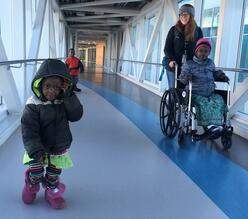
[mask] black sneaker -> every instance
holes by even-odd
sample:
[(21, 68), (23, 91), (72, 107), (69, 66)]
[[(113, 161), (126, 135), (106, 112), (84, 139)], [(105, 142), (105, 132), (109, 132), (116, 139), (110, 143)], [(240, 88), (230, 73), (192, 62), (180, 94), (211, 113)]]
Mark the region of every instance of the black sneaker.
[(76, 87), (75, 86), (74, 91), (79, 92), (81, 92), (81, 89)]

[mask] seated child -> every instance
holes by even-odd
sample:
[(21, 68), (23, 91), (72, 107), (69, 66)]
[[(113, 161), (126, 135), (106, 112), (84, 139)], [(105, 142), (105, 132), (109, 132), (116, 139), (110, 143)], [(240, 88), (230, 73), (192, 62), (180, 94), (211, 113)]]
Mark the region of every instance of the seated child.
[(197, 121), (199, 126), (212, 126), (210, 125), (221, 126), (223, 123), (223, 116), (226, 111), (227, 113), (227, 108), (221, 96), (214, 93), (215, 87), (215, 83), (214, 81), (218, 79), (222, 81), (228, 82), (229, 80), (227, 76), (221, 71), (216, 71), (214, 62), (208, 57), (210, 53), (211, 49), (211, 45), (210, 41), (206, 38), (202, 38), (197, 41), (195, 49), (195, 55), (192, 60), (187, 61), (182, 67), (182, 70), (179, 78), (183, 84), (187, 84), (190, 79), (192, 82), (192, 102), (196, 109), (196, 115)]

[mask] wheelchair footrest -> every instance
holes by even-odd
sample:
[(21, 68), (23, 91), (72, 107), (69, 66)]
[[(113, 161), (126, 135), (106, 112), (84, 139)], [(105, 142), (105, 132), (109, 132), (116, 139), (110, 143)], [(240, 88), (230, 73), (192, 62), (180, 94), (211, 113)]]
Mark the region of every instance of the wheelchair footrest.
[(231, 136), (233, 133), (233, 127), (231, 126), (224, 126), (222, 132), (222, 136)]
[(209, 138), (210, 139), (216, 139), (222, 136), (231, 136), (233, 132), (233, 127), (231, 126), (224, 126), (223, 128), (221, 127), (212, 126), (212, 127), (208, 129), (202, 134), (196, 134), (196, 131), (192, 132), (192, 138), (194, 141), (198, 141)]
[(202, 140), (207, 137), (206, 134), (207, 133), (199, 134), (194, 133), (192, 136), (193, 141), (198, 141)]

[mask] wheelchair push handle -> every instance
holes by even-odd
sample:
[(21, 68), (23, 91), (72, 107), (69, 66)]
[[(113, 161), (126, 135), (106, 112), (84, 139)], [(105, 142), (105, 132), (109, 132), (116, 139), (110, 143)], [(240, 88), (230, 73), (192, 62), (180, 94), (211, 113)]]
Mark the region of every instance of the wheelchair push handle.
[(175, 86), (174, 84), (175, 88), (177, 88), (178, 74), (178, 68), (179, 70), (178, 65), (175, 61)]

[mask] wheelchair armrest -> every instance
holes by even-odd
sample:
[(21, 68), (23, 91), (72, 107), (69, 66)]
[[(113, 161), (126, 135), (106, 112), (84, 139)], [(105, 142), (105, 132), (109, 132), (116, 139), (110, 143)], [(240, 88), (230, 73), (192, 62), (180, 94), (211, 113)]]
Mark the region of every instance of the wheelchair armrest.
[(229, 84), (229, 82), (227, 81), (224, 80), (226, 79), (217, 79), (213, 80), (216, 82), (220, 82)]

